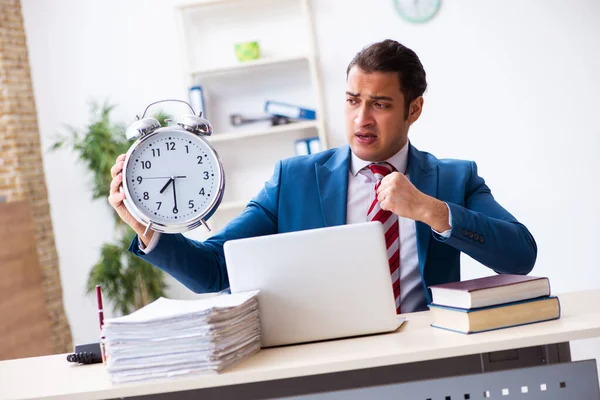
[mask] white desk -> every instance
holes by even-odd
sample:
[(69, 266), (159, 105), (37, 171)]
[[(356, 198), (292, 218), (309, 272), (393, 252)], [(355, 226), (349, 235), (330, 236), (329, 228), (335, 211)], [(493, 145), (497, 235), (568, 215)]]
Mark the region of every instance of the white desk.
[(73, 399), (101, 399), (125, 397), (219, 387), (276, 380), (411, 363), (511, 349), (557, 343), (600, 336), (600, 290), (558, 294), (562, 308), (562, 319), (472, 335), (464, 335), (430, 327), (430, 312), (406, 314), (408, 319), (399, 330), (393, 333), (262, 350), (251, 358), (218, 375), (198, 375), (169, 380), (117, 385), (112, 384), (102, 364), (80, 366), (67, 362), (65, 355), (60, 355), (4, 361), (0, 362), (0, 399), (50, 398)]

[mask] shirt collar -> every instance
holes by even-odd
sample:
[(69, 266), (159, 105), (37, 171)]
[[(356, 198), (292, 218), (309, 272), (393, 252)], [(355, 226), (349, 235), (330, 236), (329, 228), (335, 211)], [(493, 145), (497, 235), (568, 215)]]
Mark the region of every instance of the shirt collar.
[[(398, 171), (403, 173), (406, 171), (408, 159), (408, 155), (409, 141), (407, 142), (400, 151), (385, 161), (391, 164)], [(353, 176), (356, 176), (361, 170), (373, 162), (367, 161), (361, 159), (351, 152), (351, 161), (350, 170)]]

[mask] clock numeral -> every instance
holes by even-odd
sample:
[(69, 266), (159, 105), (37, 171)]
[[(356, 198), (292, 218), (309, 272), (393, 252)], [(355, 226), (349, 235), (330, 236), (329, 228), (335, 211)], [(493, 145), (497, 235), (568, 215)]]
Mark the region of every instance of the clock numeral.
[(204, 180), (208, 180), (209, 178), (209, 174), (206, 170), (204, 173)]
[(137, 176), (137, 179), (136, 177), (138, 184), (141, 184), (143, 180), (144, 179), (140, 176)]
[(157, 210), (160, 210), (162, 203), (163, 202), (156, 202), (158, 205)]
[(199, 193), (201, 195), (205, 195), (205, 189), (203, 188), (202, 187)]
[(175, 150), (175, 143), (173, 142), (167, 142), (166, 145), (168, 151)]
[(189, 153), (189, 149), (188, 145), (185, 145), (186, 151), (186, 153)]
[(148, 192), (144, 192), (143, 196), (144, 200), (149, 200), (149, 194)]
[(142, 168), (143, 169), (150, 169), (151, 167), (151, 162), (149, 161), (143, 161), (141, 162)]
[(189, 200), (189, 208), (191, 209), (195, 207), (193, 201), (194, 200)]
[(174, 207), (172, 211), (173, 213), (174, 214), (178, 214), (178, 210), (175, 206), (175, 209)]
[(152, 149), (152, 153), (153, 157), (160, 157), (160, 149)]
[(204, 158), (201, 156), (197, 156), (198, 162), (198, 164), (203, 164), (202, 159)]

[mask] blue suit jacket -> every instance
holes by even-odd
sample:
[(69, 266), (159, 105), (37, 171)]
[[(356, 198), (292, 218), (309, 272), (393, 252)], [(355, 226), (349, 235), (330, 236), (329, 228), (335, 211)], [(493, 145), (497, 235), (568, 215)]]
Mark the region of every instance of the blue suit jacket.
[[(137, 236), (132, 243), (130, 251), (170, 274), (190, 289), (198, 293), (219, 291), (229, 287), (223, 248), (224, 241), (240, 238), (302, 230), (345, 224), (350, 150), (349, 145), (308, 156), (295, 157), (278, 162), (272, 177), (254, 199), (250, 201), (245, 210), (221, 231), (204, 242), (190, 240), (180, 234), (162, 234), (157, 246), (147, 255), (139, 250)], [(452, 160), (439, 160), (430, 154), (419, 151), (410, 144), (408, 160), (410, 179), (418, 190), (448, 203), (452, 217), (451, 237), (445, 239), (433, 232), (430, 227), (420, 222), (416, 222), (418, 257), (423, 286), (428, 302), (432, 300), (428, 286), (460, 280), (460, 251), (464, 252), (498, 273), (528, 274), (533, 267), (537, 256), (537, 246), (531, 233), (496, 201), (482, 178), (478, 176), (476, 164), (470, 161)]]

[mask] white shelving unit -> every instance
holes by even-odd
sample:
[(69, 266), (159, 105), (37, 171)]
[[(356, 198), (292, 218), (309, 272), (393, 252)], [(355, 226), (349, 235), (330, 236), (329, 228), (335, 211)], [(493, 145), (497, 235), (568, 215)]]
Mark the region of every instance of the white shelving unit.
[[(321, 83), (316, 53), (313, 20), (309, 0), (211, 0), (199, 1), (183, 0), (176, 6), (179, 19), (183, 71), (187, 71), (188, 87), (200, 85), (204, 91), (205, 116), (213, 126), (213, 135), (209, 140), (219, 154), (224, 166), (226, 178), (225, 195), (221, 206), (208, 222), (214, 233), (242, 211), (247, 203), (271, 176), (274, 166), (278, 160), (295, 155), (295, 140), (318, 136), (322, 149), (329, 148), (327, 135)], [(237, 127), (230, 125), (230, 114), (241, 114), (249, 118), (264, 117), (264, 104), (268, 99), (316, 110), (317, 119), (272, 126), (267, 122), (259, 122)], [(258, 60), (239, 62), (235, 56), (235, 43), (257, 41), (260, 47), (261, 56)], [(209, 236), (203, 227), (185, 235), (202, 240)]]

